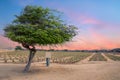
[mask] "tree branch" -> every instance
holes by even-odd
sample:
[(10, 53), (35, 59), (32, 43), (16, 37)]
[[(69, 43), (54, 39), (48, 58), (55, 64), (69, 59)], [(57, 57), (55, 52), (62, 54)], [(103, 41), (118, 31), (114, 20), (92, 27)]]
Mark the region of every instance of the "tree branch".
[(36, 52), (36, 49), (34, 45), (30, 45), (26, 43), (22, 43), (22, 46), (27, 49), (32, 51)]
[(26, 48), (30, 50), (30, 46), (26, 43), (22, 43), (22, 45), (25, 49)]

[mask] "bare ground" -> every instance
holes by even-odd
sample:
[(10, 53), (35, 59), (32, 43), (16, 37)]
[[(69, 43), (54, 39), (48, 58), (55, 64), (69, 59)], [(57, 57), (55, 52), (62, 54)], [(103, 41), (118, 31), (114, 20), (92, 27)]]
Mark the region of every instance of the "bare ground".
[(78, 64), (74, 64), (68, 65), (69, 64), (64, 65), (58, 64), (51, 64), (50, 67), (45, 67), (45, 64), (43, 63), (33, 63), (31, 67), (31, 69), (29, 73), (23, 73), (22, 71), (25, 65), (26, 64), (5, 64), (1, 63), (0, 66), (0, 80), (119, 80), (120, 78), (120, 62), (108, 62), (100, 61), (102, 62), (96, 61), (90, 61), (92, 62)]

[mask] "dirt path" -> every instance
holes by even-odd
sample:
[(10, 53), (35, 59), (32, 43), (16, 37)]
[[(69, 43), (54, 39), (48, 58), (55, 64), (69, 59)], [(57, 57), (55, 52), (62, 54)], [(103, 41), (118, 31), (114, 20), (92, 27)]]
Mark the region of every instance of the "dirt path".
[(90, 63), (77, 65), (75, 64), (67, 65), (53, 64), (52, 63), (50, 67), (45, 67), (45, 64), (32, 65), (31, 67), (31, 71), (28, 73), (22, 73), (23, 67), (24, 69), (25, 64), (0, 64), (0, 80), (119, 80), (120, 78), (120, 70), (119, 65), (120, 67), (120, 62), (111, 62), (113, 63), (105, 62), (100, 63), (98, 62), (93, 63), (95, 64), (91, 63), (93, 64)]
[(107, 59), (108, 62), (113, 62), (113, 60), (109, 58), (103, 53), (101, 53), (102, 56)]
[(84, 59), (76, 63), (76, 64), (87, 63), (88, 63), (89, 59), (94, 55), (96, 54), (94, 53), (91, 54), (91, 55)]

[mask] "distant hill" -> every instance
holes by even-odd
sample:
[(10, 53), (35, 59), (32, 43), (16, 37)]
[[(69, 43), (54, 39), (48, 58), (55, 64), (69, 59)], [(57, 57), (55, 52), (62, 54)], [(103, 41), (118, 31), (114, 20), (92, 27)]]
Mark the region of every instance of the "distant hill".
[(14, 42), (7, 38), (1, 35), (0, 36), (0, 49), (11, 49), (16, 47), (14, 46), (18, 46), (19, 44), (15, 42)]
[(113, 52), (120, 52), (120, 48), (116, 48), (114, 49), (110, 50)]

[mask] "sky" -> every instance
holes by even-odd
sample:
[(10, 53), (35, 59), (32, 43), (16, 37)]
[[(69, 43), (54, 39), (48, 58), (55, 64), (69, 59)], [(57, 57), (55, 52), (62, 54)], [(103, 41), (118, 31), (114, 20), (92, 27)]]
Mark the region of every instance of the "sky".
[[(64, 19), (67, 24), (72, 24), (78, 27), (78, 35), (74, 37), (72, 41), (66, 43), (62, 46), (55, 48), (58, 49), (68, 49), (75, 50), (80, 49), (78, 50), (85, 49), (109, 49), (116, 48), (120, 47), (120, 7), (120, 0), (0, 0), (0, 34), (3, 35), (4, 33), (4, 31), (3, 30), (6, 25), (12, 22), (15, 18), (14, 14), (15, 15), (19, 15), (23, 8), (27, 5), (36, 5), (41, 6), (45, 8), (47, 7), (53, 9), (57, 9), (57, 10), (62, 12), (63, 14)], [(2, 36), (1, 39), (2, 41)]]

